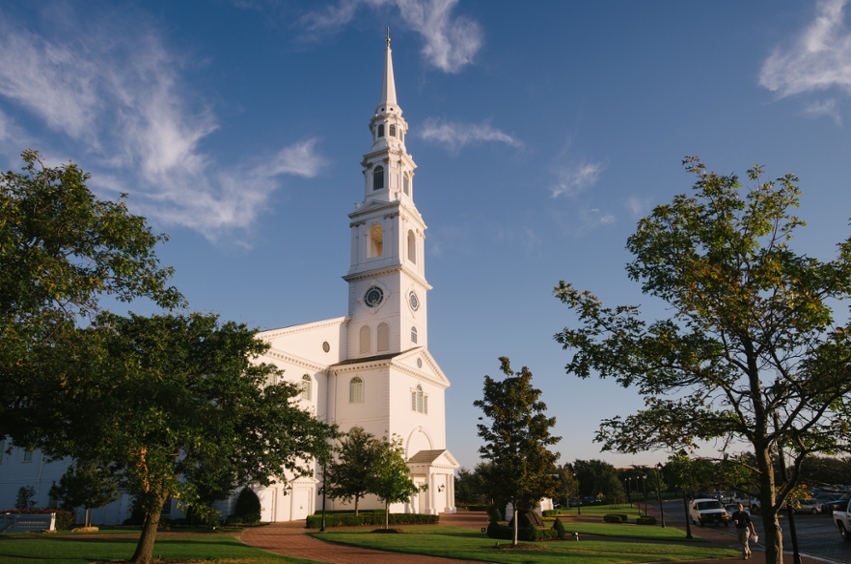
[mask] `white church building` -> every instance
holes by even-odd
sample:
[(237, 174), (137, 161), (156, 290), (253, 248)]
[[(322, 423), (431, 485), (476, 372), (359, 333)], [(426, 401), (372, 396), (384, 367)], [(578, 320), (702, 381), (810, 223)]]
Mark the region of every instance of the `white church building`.
[[(450, 383), (428, 350), (427, 295), (431, 287), (425, 278), (425, 224), (414, 202), (414, 161), (404, 145), (408, 127), (397, 101), (390, 43), (387, 39), (380, 100), (369, 122), (371, 145), (363, 158), (363, 199), (349, 215), (351, 234), (351, 261), (344, 279), (348, 284), (348, 313), (343, 317), (260, 332), (258, 337), (271, 347), (262, 359), (284, 371), (284, 379), (301, 386), (300, 406), (345, 432), (357, 426), (378, 437), (395, 437), (401, 439), (411, 476), (416, 484), (429, 486), (408, 502), (391, 506), (391, 512), (441, 513), (454, 512), (454, 471), (459, 465), (446, 448), (445, 391)], [(13, 507), (19, 487), (35, 487), (37, 507), (49, 506), (48, 490), (64, 474), (66, 463), (45, 463), (41, 453), (14, 448), (10, 455), (0, 453), (0, 507)], [(316, 467), (315, 476), (257, 489), (261, 500), (263, 521), (275, 522), (302, 519), (322, 508), (321, 469)], [(94, 512), (92, 521), (94, 525), (119, 523), (130, 515), (130, 497), (123, 494), (118, 501)], [(381, 507), (376, 499), (368, 497), (360, 503), (360, 508)], [(164, 516), (183, 516), (174, 504), (164, 510)], [(328, 499), (327, 510), (346, 509), (342, 503)], [(225, 516), (235, 497), (220, 507)]]

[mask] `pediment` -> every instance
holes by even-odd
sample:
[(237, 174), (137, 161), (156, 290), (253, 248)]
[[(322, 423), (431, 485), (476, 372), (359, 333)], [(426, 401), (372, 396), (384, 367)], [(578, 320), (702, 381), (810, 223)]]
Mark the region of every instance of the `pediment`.
[(416, 377), (432, 383), (439, 386), (444, 389), (451, 385), (448, 379), (439, 366), (436, 361), (425, 347), (415, 347), (399, 354), (392, 359), (392, 364), (395, 368), (400, 369)]
[(412, 471), (425, 468), (447, 468), (458, 469), (460, 465), (447, 449), (439, 449), (435, 450), (426, 450), (420, 451), (413, 455), (406, 463)]

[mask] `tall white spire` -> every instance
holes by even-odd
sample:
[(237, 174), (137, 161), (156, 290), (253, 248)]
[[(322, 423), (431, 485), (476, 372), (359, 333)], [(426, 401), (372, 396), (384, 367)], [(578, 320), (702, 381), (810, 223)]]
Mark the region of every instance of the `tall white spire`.
[(397, 105), (396, 90), (395, 83), (392, 60), (392, 52), (390, 46), (390, 29), (388, 25), (387, 31), (384, 72), (382, 86), (381, 97), (379, 105)]

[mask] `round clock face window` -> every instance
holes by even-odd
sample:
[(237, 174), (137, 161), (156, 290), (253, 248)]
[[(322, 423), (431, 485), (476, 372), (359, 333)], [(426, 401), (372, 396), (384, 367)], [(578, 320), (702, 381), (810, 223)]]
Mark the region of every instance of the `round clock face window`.
[(372, 307), (376, 307), (382, 302), (383, 298), (383, 293), (382, 289), (376, 286), (374, 286), (369, 288), (365, 294), (364, 300), (367, 306)]
[(409, 302), (411, 309), (415, 311), (418, 310), (420, 304), (418, 296), (413, 292), (411, 292), (409, 296)]

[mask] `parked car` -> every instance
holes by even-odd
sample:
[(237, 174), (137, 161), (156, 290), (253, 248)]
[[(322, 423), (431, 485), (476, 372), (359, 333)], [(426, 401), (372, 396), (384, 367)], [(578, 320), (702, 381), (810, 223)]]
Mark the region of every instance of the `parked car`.
[(851, 499), (848, 495), (846, 495), (838, 499), (831, 501), (823, 503), (823, 511), (827, 513), (838, 511), (845, 511)]
[(818, 500), (810, 498), (811, 499), (798, 500), (792, 504), (796, 513), (808, 513), (817, 514), (823, 512), (823, 504)]
[(722, 524), (729, 527), (729, 515), (724, 507), (719, 500), (711, 498), (700, 498), (692, 501), (689, 508), (690, 516), (691, 520), (696, 524), (702, 526), (709, 524)]
[(835, 525), (838, 529), (843, 539), (847, 542), (851, 542), (851, 512), (848, 511), (849, 506), (847, 505), (834, 511), (832, 518)]
[(838, 493), (823, 492), (815, 495), (814, 496), (815, 499), (825, 504), (829, 502), (835, 501), (842, 498), (843, 496), (842, 494)]
[(751, 497), (749, 501), (749, 506), (751, 510), (755, 512), (759, 512), (760, 510), (761, 505), (759, 499), (755, 497)]

